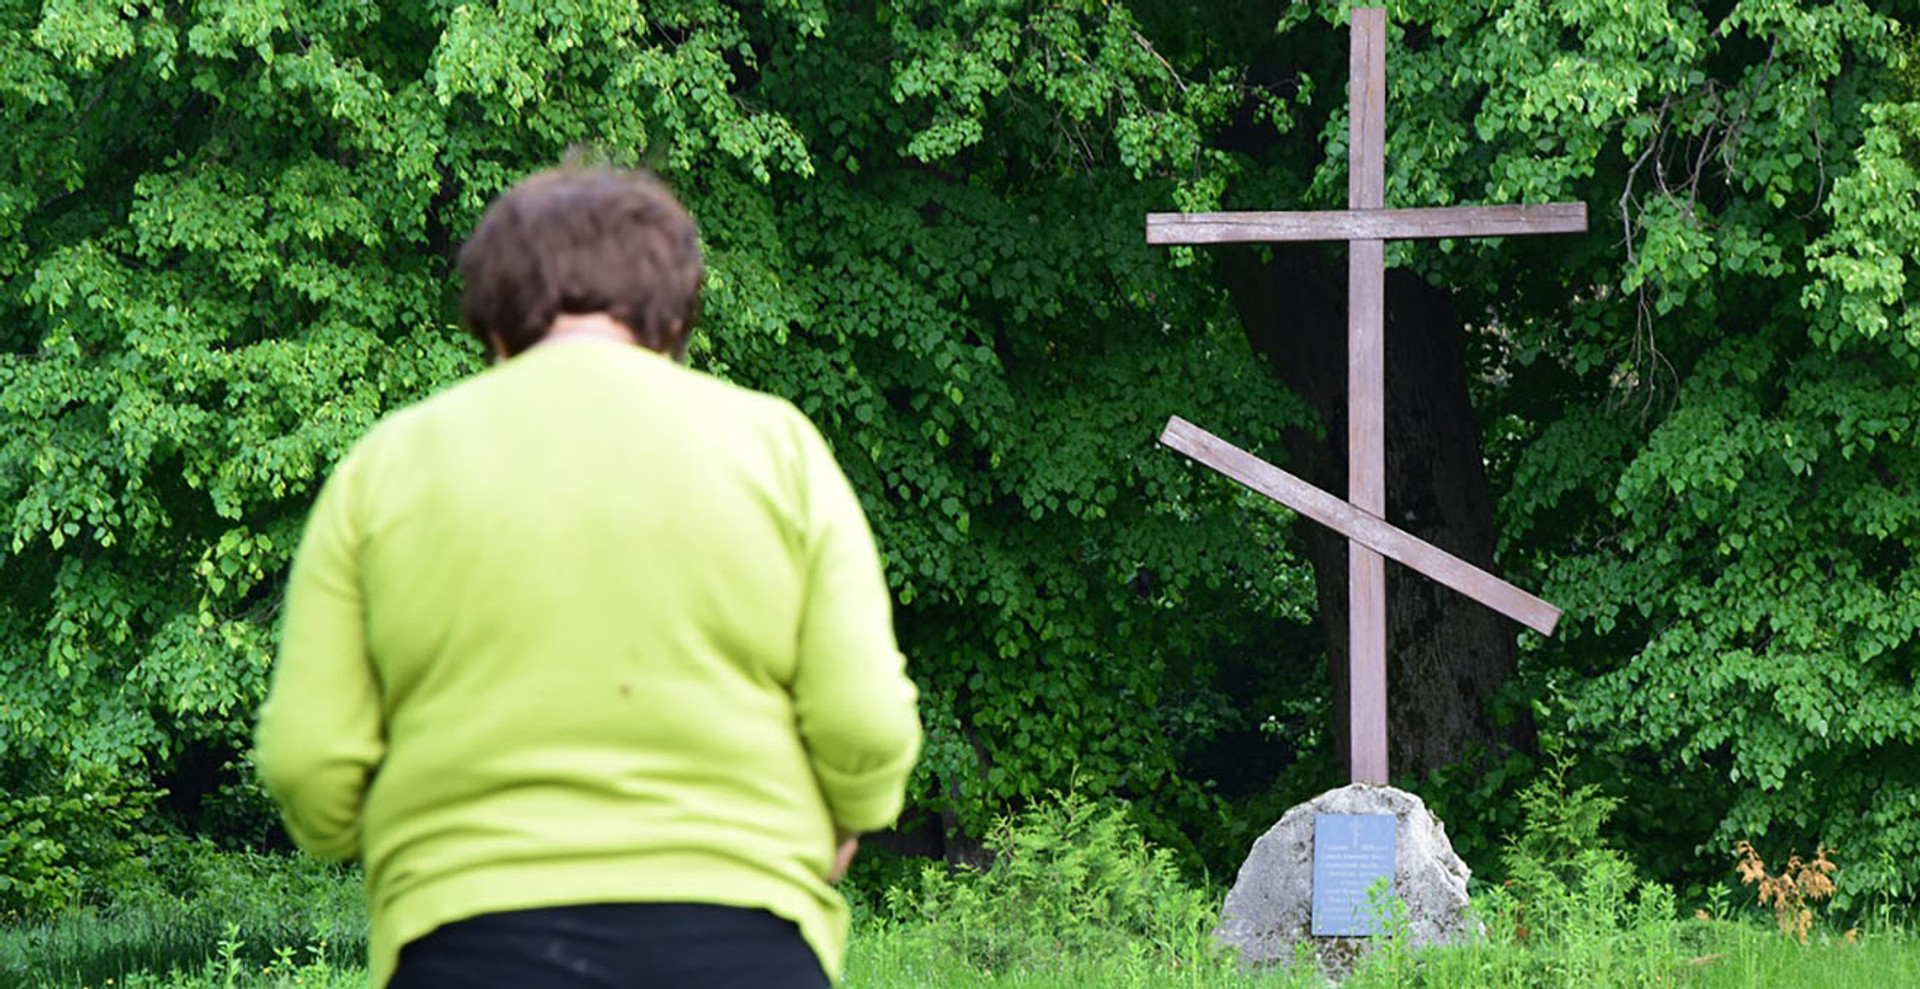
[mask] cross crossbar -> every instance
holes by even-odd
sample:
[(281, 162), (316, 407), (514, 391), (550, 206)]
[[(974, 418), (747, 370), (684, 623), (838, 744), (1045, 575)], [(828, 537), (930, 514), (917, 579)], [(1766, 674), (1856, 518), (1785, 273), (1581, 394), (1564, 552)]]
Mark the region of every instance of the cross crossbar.
[(1305, 212), (1287, 211), (1208, 213), (1153, 213), (1146, 217), (1146, 239), (1152, 245), (1350, 240), (1395, 240), (1484, 237), (1580, 232), (1587, 228), (1587, 204), (1573, 202), (1530, 205), (1500, 205), (1399, 209), (1358, 209)]
[(1552, 635), (1562, 610), (1504, 580), (1330, 494), (1177, 416), (1171, 417), (1158, 442), (1383, 555), (1432, 578), (1545, 635)]

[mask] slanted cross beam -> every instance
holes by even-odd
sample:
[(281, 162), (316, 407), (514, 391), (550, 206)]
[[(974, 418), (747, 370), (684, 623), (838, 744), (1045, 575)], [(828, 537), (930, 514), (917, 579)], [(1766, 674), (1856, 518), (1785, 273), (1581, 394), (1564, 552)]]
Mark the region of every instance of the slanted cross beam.
[(1585, 231), (1586, 204), (1570, 203), (1389, 210), (1384, 208), (1385, 72), (1386, 19), (1382, 8), (1354, 8), (1351, 13), (1349, 175), (1349, 209), (1342, 211), (1149, 214), (1145, 225), (1148, 244), (1176, 244), (1343, 240), (1349, 243), (1348, 418), (1348, 497), (1345, 503), (1175, 417), (1161, 437), (1162, 442), (1349, 537), (1349, 735), (1352, 781), (1388, 783), (1386, 681), (1387, 634), (1385, 554), (1548, 635), (1561, 613), (1551, 605), (1386, 523), (1384, 432), (1384, 240), (1451, 238)]

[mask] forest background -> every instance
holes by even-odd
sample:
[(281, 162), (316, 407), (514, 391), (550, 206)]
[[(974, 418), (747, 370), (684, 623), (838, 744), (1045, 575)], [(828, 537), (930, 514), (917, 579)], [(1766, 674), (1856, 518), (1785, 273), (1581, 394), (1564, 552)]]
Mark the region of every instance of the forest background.
[[(711, 267), (695, 365), (798, 403), (831, 439), (877, 530), (930, 736), (898, 847), (965, 860), (993, 817), (1053, 788), (1126, 801), (1147, 834), (1219, 878), (1285, 807), (1343, 779), (1344, 583), (1335, 540), (1153, 444), (1168, 414), (1180, 415), (1339, 491), (1344, 277), (1340, 248), (1150, 250), (1141, 233), (1147, 211), (1344, 206), (1346, 4), (966, 0), (364, 3), (359, 0), (0, 1), (0, 908), (46, 912), (112, 884), (179, 841), (283, 845), (243, 753), (271, 659), (280, 586), (308, 504), (332, 462), (378, 417), (484, 365), (454, 324), (453, 252), (492, 196), (578, 145), (661, 172), (699, 217)], [(1588, 235), (1389, 246), (1389, 520), (1541, 592), (1568, 612), (1556, 638), (1539, 641), (1418, 579), (1393, 578), (1395, 780), (1427, 796), (1478, 870), (1515, 820), (1513, 792), (1557, 754), (1622, 802), (1611, 836), (1648, 876), (1683, 885), (1725, 876), (1740, 838), (1770, 849), (1838, 848), (1839, 904), (1913, 895), (1920, 880), (1920, 307), (1920, 86), (1912, 1), (1406, 0), (1390, 4), (1387, 205), (1585, 201)]]

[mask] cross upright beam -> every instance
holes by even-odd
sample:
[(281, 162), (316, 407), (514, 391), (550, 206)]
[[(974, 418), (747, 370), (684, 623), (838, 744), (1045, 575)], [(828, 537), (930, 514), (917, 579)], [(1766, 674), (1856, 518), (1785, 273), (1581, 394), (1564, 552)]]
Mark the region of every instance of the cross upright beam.
[(1584, 231), (1587, 224), (1586, 204), (1507, 205), (1388, 210), (1384, 203), (1385, 169), (1386, 18), (1383, 8), (1351, 9), (1348, 209), (1332, 211), (1181, 214), (1148, 214), (1145, 233), (1150, 244), (1343, 240), (1349, 242), (1348, 343), (1348, 496), (1344, 503), (1175, 417), (1161, 441), (1333, 528), (1349, 538), (1349, 745), (1351, 777), (1355, 782), (1388, 783), (1386, 662), (1387, 658), (1386, 567), (1382, 552), (1549, 635), (1560, 614), (1558, 609), (1385, 523), (1384, 241), (1394, 239), (1501, 236)]
[[(1348, 440), (1349, 501), (1360, 510), (1381, 518), (1386, 516), (1384, 436), (1384, 241), (1376, 237), (1349, 241)], [(1386, 564), (1383, 556), (1357, 542), (1349, 542), (1349, 738), (1352, 775), (1356, 781), (1388, 783), (1386, 674), (1387, 652)], [(1385, 9), (1356, 7), (1351, 14), (1350, 77), (1349, 208), (1376, 211), (1384, 207), (1385, 71)]]

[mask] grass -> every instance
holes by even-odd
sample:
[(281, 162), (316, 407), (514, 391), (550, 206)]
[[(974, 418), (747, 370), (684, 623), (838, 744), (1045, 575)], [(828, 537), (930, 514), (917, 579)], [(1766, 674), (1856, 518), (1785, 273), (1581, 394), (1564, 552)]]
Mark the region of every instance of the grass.
[(1679, 923), (1670, 952), (1638, 953), (1645, 932), (1627, 931), (1593, 942), (1541, 950), (1513, 944), (1473, 946), (1418, 954), (1397, 971), (1373, 971), (1346, 984), (1354, 989), (1385, 987), (1599, 987), (1698, 989), (1754, 989), (1809, 986), (1837, 989), (1876, 989), (1920, 985), (1920, 939), (1904, 930), (1847, 940), (1839, 935), (1816, 936), (1806, 945), (1781, 937), (1766, 918), (1758, 916), (1740, 921), (1686, 921)]
[[(364, 921), (357, 878), (349, 872), (288, 860), (224, 855), (192, 896), (146, 893), (117, 906), (76, 911), (50, 921), (0, 927), (0, 985), (30, 989), (337, 989), (364, 986)], [(1347, 989), (1561, 987), (1723, 989), (1814, 986), (1857, 989), (1920, 985), (1920, 936), (1893, 917), (1852, 938), (1816, 927), (1806, 946), (1779, 933), (1770, 915), (1755, 908), (1734, 919), (1643, 918), (1623, 927), (1594, 926), (1579, 936), (1542, 943), (1516, 939), (1417, 953), (1388, 949), (1345, 982)], [(1018, 963), (983, 967), (973, 934), (962, 936), (951, 925), (977, 923), (977, 916), (908, 922), (863, 911), (850, 950), (844, 989), (1148, 989), (1303, 989), (1321, 984), (1302, 969), (1245, 973), (1192, 947), (1169, 953), (1143, 941), (1104, 941), (1098, 951), (1019, 955)]]
[[(302, 858), (217, 853), (198, 848), (157, 869), (154, 884), (122, 893), (110, 903), (78, 908), (51, 918), (0, 927), (0, 986), (28, 989), (140, 985), (173, 972), (197, 971), (214, 961), (255, 972), (271, 965), (288, 968), (284, 955), (293, 953), (309, 968), (349, 969), (361, 963), (366, 949), (366, 914), (357, 872)], [(225, 985), (218, 981), (180, 983), (184, 986)]]
[[(1840, 936), (1816, 937), (1806, 946), (1781, 938), (1763, 918), (1748, 922), (1687, 922), (1685, 941), (1703, 950), (1700, 954), (1648, 960), (1646, 965), (1600, 978), (1561, 955), (1510, 945), (1447, 949), (1411, 955), (1401, 966), (1364, 969), (1343, 984), (1349, 989), (1390, 989), (1418, 987), (1509, 989), (1513, 987), (1674, 987), (1678, 989), (1758, 989), (1817, 986), (1827, 989), (1879, 989), (1920, 985), (1920, 939), (1902, 930), (1847, 942)], [(1172, 970), (1132, 965), (1120, 960), (994, 974), (969, 969), (919, 949), (906, 937), (856, 938), (844, 989), (1093, 989), (1097, 987), (1189, 987), (1193, 989), (1289, 989), (1322, 984), (1298, 972), (1274, 971), (1262, 974)]]
[[(1144, 842), (1122, 810), (1068, 793), (1001, 824), (987, 842), (997, 858), (989, 871), (951, 873), (941, 867), (870, 861), (852, 892), (855, 918), (844, 989), (1319, 989), (1325, 983), (1308, 964), (1249, 973), (1216, 950), (1211, 935), (1221, 894), (1185, 882), (1165, 852)], [(1587, 790), (1563, 792), (1556, 779), (1526, 792), (1529, 820), (1507, 854), (1510, 880), (1474, 893), (1488, 935), (1475, 944), (1415, 952), (1404, 943), (1405, 915), (1387, 904), (1387, 931), (1344, 984), (1349, 989), (1702, 989), (1920, 987), (1920, 932), (1907, 921), (1907, 904), (1880, 903), (1860, 930), (1840, 931), (1815, 919), (1803, 944), (1795, 918), (1819, 905), (1802, 896), (1770, 909), (1728, 886), (1711, 892), (1705, 911), (1685, 911), (1666, 887), (1638, 881), (1622, 857), (1595, 842), (1592, 832), (1609, 807)], [(154, 869), (155, 883), (98, 906), (33, 923), (0, 923), (0, 986), (16, 989), (334, 989), (364, 986), (365, 916), (357, 873), (304, 860), (214, 853), (201, 847)]]
[(1776, 931), (1756, 924), (1728, 925), (1712, 940), (1717, 952), (1703, 956), (1688, 986), (1703, 989), (1748, 989), (1752, 987), (1826, 986), (1845, 987), (1920, 987), (1920, 941), (1909, 932), (1893, 931), (1848, 942), (1842, 937), (1826, 936), (1805, 947), (1779, 936)]
[[(1515, 945), (1489, 945), (1412, 954), (1396, 966), (1364, 969), (1346, 982), (1347, 989), (1389, 989), (1393, 987), (1615, 987), (1670, 986), (1679, 989), (1754, 989), (1807, 986), (1859, 989), (1920, 985), (1920, 938), (1900, 929), (1847, 941), (1839, 935), (1815, 935), (1807, 946), (1782, 937), (1759, 915), (1749, 921), (1685, 921), (1683, 942), (1701, 954), (1667, 958), (1615, 979), (1595, 980), (1562, 955)], [(358, 964), (334, 961), (331, 943), (323, 950), (314, 936), (292, 944), (249, 943), (243, 930), (219, 936), (212, 945), (190, 943), (148, 923), (127, 924), (88, 914), (66, 923), (0, 931), (0, 943), (10, 952), (30, 945), (50, 949), (69, 966), (16, 980), (17, 968), (5, 983), (28, 989), (336, 989), (365, 986), (365, 971)], [(1215, 966), (1171, 967), (1123, 957), (1065, 960), (1056, 964), (998, 972), (982, 971), (940, 949), (924, 932), (879, 925), (855, 933), (843, 989), (1221, 989), (1301, 989), (1319, 984), (1300, 973), (1281, 970), (1252, 974)], [(72, 965), (90, 950), (105, 951), (88, 970), (115, 973), (76, 978)]]

